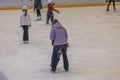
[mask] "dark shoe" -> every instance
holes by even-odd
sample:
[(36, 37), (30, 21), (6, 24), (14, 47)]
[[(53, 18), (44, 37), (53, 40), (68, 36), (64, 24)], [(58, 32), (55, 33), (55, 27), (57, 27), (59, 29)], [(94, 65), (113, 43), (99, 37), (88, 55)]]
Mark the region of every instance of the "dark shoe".
[(47, 26), (49, 23), (50, 22), (46, 22)]
[(116, 8), (114, 10), (116, 13)]
[(52, 64), (50, 64), (50, 67), (52, 67)]
[(110, 9), (106, 9), (107, 13), (109, 10)]
[(67, 73), (69, 70), (68, 68), (64, 68), (64, 69)]
[(70, 70), (67, 69), (64, 71), (68, 72)]
[(55, 71), (51, 70), (51, 73), (55, 73)]
[(29, 41), (24, 41), (24, 44), (29, 44)]

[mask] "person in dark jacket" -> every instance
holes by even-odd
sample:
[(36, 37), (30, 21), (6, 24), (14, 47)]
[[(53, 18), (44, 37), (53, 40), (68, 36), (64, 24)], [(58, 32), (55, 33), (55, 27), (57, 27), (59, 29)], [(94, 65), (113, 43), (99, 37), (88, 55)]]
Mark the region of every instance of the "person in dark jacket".
[(41, 0), (34, 0), (34, 9), (36, 12), (37, 18), (34, 20), (38, 21), (42, 19), (41, 16), (41, 11), (39, 11), (43, 8)]
[(60, 59), (60, 55), (62, 54), (63, 58), (63, 62), (65, 71), (68, 71), (69, 69), (69, 64), (67, 56), (67, 52), (66, 54), (67, 51), (68, 43), (67, 39), (68, 41), (68, 36), (67, 31), (59, 22), (57, 19), (54, 19), (52, 23), (52, 29), (51, 27), (50, 37), (51, 43), (53, 46), (53, 51), (51, 59), (51, 72), (55, 72), (56, 70), (56, 68)]
[(115, 5), (115, 1), (113, 0), (108, 0), (108, 3), (106, 11), (109, 11), (109, 7), (112, 1), (113, 5), (114, 11), (116, 11)]

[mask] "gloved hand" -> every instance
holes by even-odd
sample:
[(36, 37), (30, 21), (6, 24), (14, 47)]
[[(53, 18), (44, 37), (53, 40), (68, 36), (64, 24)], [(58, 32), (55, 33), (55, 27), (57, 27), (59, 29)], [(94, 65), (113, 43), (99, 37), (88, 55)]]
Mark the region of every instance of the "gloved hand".
[(61, 12), (57, 10), (56, 12), (59, 14)]

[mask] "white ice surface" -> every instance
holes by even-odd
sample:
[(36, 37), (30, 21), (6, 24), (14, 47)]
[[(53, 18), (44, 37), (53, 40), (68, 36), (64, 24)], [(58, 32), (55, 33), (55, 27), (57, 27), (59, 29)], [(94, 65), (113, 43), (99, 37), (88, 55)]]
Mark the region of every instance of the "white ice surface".
[(13, 10), (7, 11), (0, 11), (0, 80), (120, 80), (120, 26), (120, 12), (118, 8), (118, 12), (111, 11), (106, 13), (105, 10), (106, 7), (81, 7), (79, 8), (59, 8), (60, 12), (60, 14), (55, 13), (55, 16), (67, 30), (69, 35), (69, 43), (70, 45), (68, 49), (68, 57), (70, 65), (70, 71), (68, 72), (64, 72), (62, 61), (62, 58), (57, 68), (58, 72), (54, 74), (50, 72), (50, 61), (52, 50), (52, 48), (51, 43), (49, 39), (49, 35), (51, 27), (51, 25), (47, 25), (45, 24), (46, 18), (46, 9), (42, 10), (42, 21), (34, 22), (35, 17), (35, 13), (31, 10), (29, 10), (29, 13), (31, 17), (32, 21), (32, 25), (29, 29), (30, 44), (23, 44), (22, 40), (22, 36), (23, 32), (21, 27), (19, 25), (20, 14), (21, 12), (20, 10), (12, 11)]

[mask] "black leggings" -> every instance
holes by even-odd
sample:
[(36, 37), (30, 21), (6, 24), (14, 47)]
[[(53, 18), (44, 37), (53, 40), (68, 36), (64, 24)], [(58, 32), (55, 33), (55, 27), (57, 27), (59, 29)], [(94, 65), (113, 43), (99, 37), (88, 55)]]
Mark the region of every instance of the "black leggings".
[(115, 6), (115, 1), (113, 0), (109, 0), (109, 2), (107, 8), (108, 10), (111, 3), (112, 2), (113, 2), (113, 6), (114, 10), (116, 9)]
[(41, 16), (41, 12), (38, 8), (36, 11), (37, 13), (37, 17)]
[(28, 25), (24, 25), (22, 26), (23, 28), (23, 41), (29, 41), (28, 29)]

